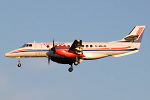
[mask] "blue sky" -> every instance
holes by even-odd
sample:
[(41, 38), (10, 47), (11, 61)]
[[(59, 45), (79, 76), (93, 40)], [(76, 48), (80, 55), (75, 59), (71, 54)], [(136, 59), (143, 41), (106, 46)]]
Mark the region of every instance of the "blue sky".
[[(150, 0), (77, 0), (9, 0), (0, 0), (0, 50), (0, 96), (1, 100), (71, 100), (135, 100), (150, 100), (150, 75), (149, 56), (150, 42), (149, 38), (150, 16), (149, 9), (150, 11)], [(25, 43), (34, 41), (41, 42), (52, 42), (53, 38), (59, 42), (72, 42), (76, 39), (81, 39), (85, 42), (106, 42), (120, 40), (128, 34), (135, 25), (146, 25), (146, 29), (143, 38), (140, 50), (138, 53), (118, 58), (110, 57), (102, 59), (90, 61), (84, 61), (79, 65), (74, 67), (74, 71), (71, 73), (68, 72), (69, 65), (62, 65), (52, 62), (51, 61), (50, 67), (47, 63), (47, 58), (21, 58), (22, 67), (20, 68), (16, 67), (18, 63), (16, 58), (10, 58), (4, 57), (4, 54), (21, 46)]]

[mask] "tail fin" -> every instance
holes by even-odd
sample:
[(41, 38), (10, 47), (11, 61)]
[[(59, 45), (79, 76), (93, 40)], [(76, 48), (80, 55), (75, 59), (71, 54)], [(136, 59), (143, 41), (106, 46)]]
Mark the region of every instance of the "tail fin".
[(135, 26), (131, 32), (124, 38), (119, 42), (136, 42), (141, 43), (142, 37), (144, 32), (145, 26)]
[(132, 48), (137, 48), (139, 50), (141, 42), (144, 32), (145, 26), (135, 26), (133, 29), (126, 37), (119, 41), (117, 42), (123, 42), (121, 43), (128, 44), (129, 46), (129, 43)]
[(122, 40), (116, 41), (114, 42), (121, 43), (123, 45), (132, 46), (130, 47), (134, 50), (127, 53), (117, 55), (113, 55), (114, 57), (118, 57), (127, 55), (131, 54), (136, 53), (139, 51), (140, 46), (144, 31), (145, 27), (146, 26), (135, 26), (131, 32), (124, 38)]

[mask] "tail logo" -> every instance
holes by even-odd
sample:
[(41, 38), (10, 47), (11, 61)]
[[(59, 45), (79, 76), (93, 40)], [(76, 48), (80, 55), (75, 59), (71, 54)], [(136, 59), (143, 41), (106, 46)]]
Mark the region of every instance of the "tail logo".
[(139, 36), (142, 32), (144, 28), (145, 27), (140, 27), (136, 34), (137, 35)]

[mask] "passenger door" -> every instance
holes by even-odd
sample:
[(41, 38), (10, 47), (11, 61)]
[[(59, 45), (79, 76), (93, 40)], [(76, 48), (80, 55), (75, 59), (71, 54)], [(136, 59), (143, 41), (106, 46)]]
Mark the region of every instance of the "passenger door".
[(36, 43), (35, 45), (35, 49), (36, 53), (35, 51), (36, 54), (34, 54), (38, 57), (41, 57), (42, 55), (42, 44), (40, 43)]

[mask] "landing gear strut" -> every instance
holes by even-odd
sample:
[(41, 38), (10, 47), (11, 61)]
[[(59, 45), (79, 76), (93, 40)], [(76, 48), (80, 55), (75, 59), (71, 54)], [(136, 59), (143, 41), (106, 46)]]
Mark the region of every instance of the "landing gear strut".
[(20, 58), (21, 57), (17, 57), (18, 61), (18, 67), (21, 67)]
[(74, 71), (73, 70), (73, 67), (71, 63), (71, 67), (67, 70), (70, 72)]

